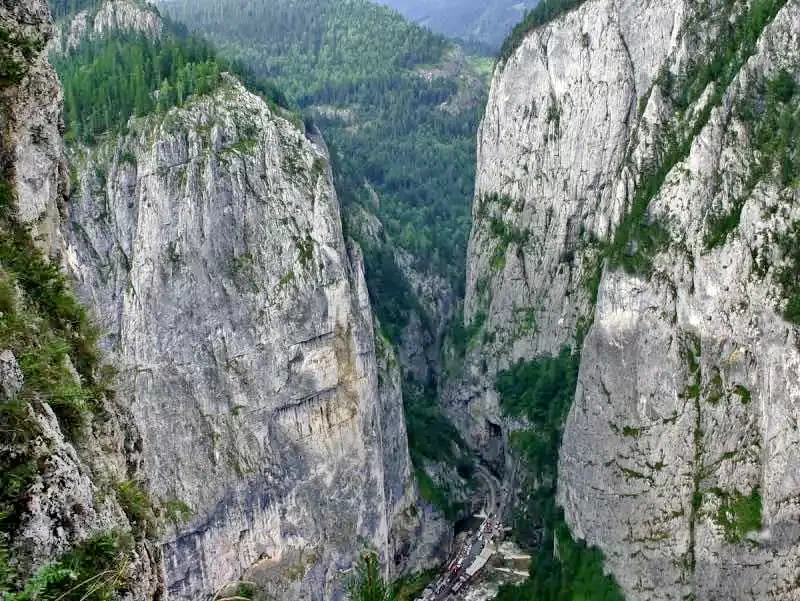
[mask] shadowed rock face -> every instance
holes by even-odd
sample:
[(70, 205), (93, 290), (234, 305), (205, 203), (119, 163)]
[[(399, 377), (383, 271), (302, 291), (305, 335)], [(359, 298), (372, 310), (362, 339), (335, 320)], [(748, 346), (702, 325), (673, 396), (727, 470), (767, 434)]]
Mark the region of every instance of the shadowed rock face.
[[(447, 409), (473, 444), (501, 463), (503, 454), (492, 443), (490, 424), (503, 422), (493, 387), (494, 374), (516, 360), (553, 354), (585, 333), (577, 394), (564, 432), (559, 465), (559, 499), (574, 534), (603, 549), (607, 565), (631, 600), (800, 598), (796, 568), (800, 551), (796, 526), (800, 491), (795, 454), (799, 364), (797, 329), (782, 316), (783, 298), (776, 274), (784, 264), (777, 241), (800, 217), (796, 189), (771, 174), (752, 183), (751, 174), (764, 153), (756, 133), (759, 123), (746, 120), (740, 107), (750, 102), (763, 108), (769, 101), (766, 83), (785, 70), (797, 80), (800, 3), (789, 0), (760, 33), (752, 56), (732, 78), (719, 84), (719, 103), (709, 89), (680, 111), (673, 100), (696, 57), (712, 57), (724, 44), (720, 22), (739, 19), (747, 7), (736, 3), (712, 7), (710, 15), (685, 2), (590, 1), (529, 34), (509, 60), (497, 68), (480, 134), (474, 224), (469, 250), (466, 309), (466, 324), (486, 319), (466, 362), (465, 375), (445, 386)], [(688, 144), (652, 197), (644, 219), (658, 219), (668, 231), (667, 241), (652, 257), (652, 271), (635, 276), (596, 261), (630, 208), (636, 190), (669, 148), (668, 130)], [(707, 242), (714, 218), (742, 208), (737, 226), (712, 249)], [(745, 498), (761, 510), (761, 526), (737, 531), (739, 517), (731, 507)], [(596, 299), (588, 280), (598, 274)], [(536, 327), (524, 321), (530, 308)], [(797, 96), (787, 103), (797, 110)]]
[[(119, 394), (127, 398), (143, 437), (144, 463), (154, 497), (181, 501), (193, 507), (194, 518), (164, 538), (164, 564), (171, 598), (196, 599), (241, 576), (254, 564), (252, 574), (279, 598), (337, 598), (344, 583), (342, 574), (366, 544), (402, 567), (415, 544), (405, 538), (418, 534), (434, 547), (436, 535), (422, 534), (422, 515), (417, 516), (395, 360), (378, 362), (360, 249), (345, 244), (326, 149), (321, 138), (307, 135), (231, 78), (218, 91), (165, 114), (134, 121), (126, 137), (74, 155), (81, 187), (70, 204), (67, 262), (85, 299), (95, 308), (122, 373)], [(414, 568), (428, 561), (427, 550), (412, 559)]]

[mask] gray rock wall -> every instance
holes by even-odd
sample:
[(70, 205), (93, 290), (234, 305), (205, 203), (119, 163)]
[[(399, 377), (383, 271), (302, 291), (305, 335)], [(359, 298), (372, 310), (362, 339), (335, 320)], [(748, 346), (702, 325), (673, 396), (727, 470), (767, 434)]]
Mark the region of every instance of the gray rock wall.
[(171, 598), (193, 600), (249, 573), (280, 599), (338, 598), (358, 552), (371, 546), (389, 560), (396, 549), (415, 544), (394, 539), (407, 528), (417, 498), (410, 469), (399, 388), (382, 385), (379, 379), (397, 377), (379, 370), (370, 308), (359, 250), (345, 244), (326, 149), (322, 140), (303, 131), (232, 79), (212, 95), (193, 100), (183, 108), (132, 122), (128, 136), (74, 155), (81, 185), (70, 206), (67, 261), (84, 298), (96, 309), (122, 373), (119, 394), (127, 398), (143, 437), (144, 462), (153, 496), (164, 501), (175, 499), (191, 505), (195, 517), (163, 540), (166, 580)]
[[(465, 323), (479, 325), (467, 352), (463, 375), (444, 386), (446, 408), (470, 441), (496, 463), (504, 462), (502, 439), (491, 424), (514, 428), (501, 414), (493, 384), (495, 373), (516, 359), (552, 355), (586, 334), (576, 397), (566, 427), (560, 457), (559, 499), (574, 534), (601, 548), (628, 599), (798, 599), (797, 479), (793, 477), (798, 373), (797, 329), (784, 320), (777, 274), (783, 263), (777, 239), (798, 219), (796, 189), (769, 174), (751, 186), (751, 172), (765, 154), (754, 133), (759, 123), (743, 119), (740, 107), (747, 101), (762, 109), (768, 101), (764, 83), (783, 69), (798, 79), (798, 3), (790, 0), (760, 35), (755, 54), (721, 92), (721, 100), (702, 128), (690, 133), (716, 91), (713, 85), (682, 111), (674, 99), (696, 60), (710, 59), (724, 44), (725, 22), (743, 18), (744, 4), (720, 3), (705, 9), (687, 2), (589, 1), (530, 33), (508, 61), (497, 68), (480, 136), (474, 220), (469, 252)], [(690, 138), (688, 147), (650, 202), (643, 219), (658, 219), (668, 230), (668, 242), (653, 258), (652, 272), (633, 276), (604, 262), (604, 251), (651, 169), (669, 151), (668, 129)], [(740, 223), (718, 248), (708, 249), (705, 240), (713, 219), (742, 205)], [(739, 527), (742, 503), (754, 509), (760, 494), (761, 527)]]
[[(575, 402), (568, 421), (561, 454), (560, 500), (576, 533), (604, 550), (610, 567), (631, 599), (799, 599), (800, 531), (797, 527), (800, 487), (796, 454), (800, 364), (797, 329), (782, 319), (780, 293), (773, 280), (781, 261), (775, 239), (799, 218), (797, 190), (776, 185), (771, 177), (757, 183), (750, 194), (741, 186), (759, 152), (753, 148), (752, 127), (738, 118), (738, 102), (762, 94), (759, 82), (785, 69), (796, 74), (800, 59), (800, 4), (789, 1), (762, 35), (756, 52), (732, 83), (683, 162), (675, 166), (649, 208), (669, 224), (671, 247), (657, 257), (650, 279), (607, 271), (600, 286), (594, 325), (585, 344)], [(704, 242), (708, 216), (733, 205), (743, 198), (740, 225), (719, 248), (708, 250)], [(761, 525), (742, 526), (735, 499), (760, 497)], [(757, 264), (763, 260), (770, 266), (764, 274)]]
[[(0, 437), (0, 449), (5, 457), (23, 456), (38, 468), (12, 532), (4, 531), (1, 542), (8, 547), (8, 562), (16, 584), (26, 581), (35, 571), (91, 537), (111, 531), (132, 532), (132, 526), (113, 490), (113, 483), (137, 478), (139, 435), (126, 410), (109, 399), (103, 400), (104, 419), (94, 419), (78, 445), (62, 431), (48, 400), (24, 389), (25, 379), (12, 351), (0, 348), (0, 403), (22, 402), (26, 424), (38, 434), (30, 440), (5, 430)], [(10, 235), (4, 228), (19, 225), (28, 227), (35, 244), (46, 254), (56, 256), (63, 246), (60, 212), (68, 192), (67, 172), (61, 137), (62, 93), (58, 78), (48, 62), (45, 48), (51, 33), (50, 18), (45, 0), (0, 1), (0, 24), (6, 40), (3, 50), (4, 68), (9, 68), (9, 60), (22, 68), (19, 81), (4, 79), (0, 94), (0, 120), (2, 127), (1, 168), (14, 193), (9, 220), (3, 220), (3, 236)], [(159, 550), (139, 536), (127, 564), (131, 582), (128, 599), (138, 601), (156, 598), (161, 590)], [(17, 304), (26, 302), (18, 293)]]

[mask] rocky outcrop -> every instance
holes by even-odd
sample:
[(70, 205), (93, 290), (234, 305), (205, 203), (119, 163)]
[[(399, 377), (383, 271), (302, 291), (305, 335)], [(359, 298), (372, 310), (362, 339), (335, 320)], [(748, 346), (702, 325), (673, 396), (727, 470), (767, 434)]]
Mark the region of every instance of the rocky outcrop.
[[(655, 259), (650, 278), (607, 270), (600, 285), (594, 324), (584, 346), (578, 390), (562, 444), (560, 497), (575, 532), (605, 550), (608, 564), (632, 599), (740, 599), (761, 598), (800, 599), (797, 565), (800, 558), (798, 527), (800, 484), (794, 476), (800, 466), (793, 450), (799, 440), (793, 424), (798, 414), (800, 358), (797, 327), (783, 319), (783, 294), (776, 281), (783, 266), (779, 241), (799, 218), (797, 189), (783, 185), (780, 167), (770, 164), (768, 175), (754, 182), (753, 169), (769, 152), (758, 144), (758, 123), (743, 118), (741, 108), (752, 100), (764, 106), (772, 102), (762, 87), (785, 70), (795, 74), (800, 63), (800, 4), (789, 1), (762, 33), (755, 52), (727, 88), (683, 160), (673, 168), (650, 204), (650, 214), (668, 224), (670, 243)], [(710, 249), (709, 242), (717, 215), (740, 210), (739, 225)], [(793, 150), (773, 158), (781, 165)], [(767, 135), (781, 136), (779, 128)]]
[(792, 265), (786, 257), (798, 216), (793, 170), (794, 149), (779, 142), (793, 126), (798, 103), (795, 94), (798, 66), (798, 2), (720, 3), (706, 10), (687, 2), (590, 1), (529, 33), (509, 59), (497, 68), (480, 136), (474, 220), (469, 254), (465, 324), (474, 334), (462, 377), (447, 384), (446, 406), (470, 441), (501, 464), (503, 451), (492, 445), (492, 422), (508, 428), (493, 388), (494, 375), (515, 360), (555, 355), (563, 346), (583, 343), (578, 388), (564, 434), (559, 463), (559, 499), (574, 534), (604, 551), (607, 565), (630, 600), (800, 598), (797, 581), (797, 486), (793, 454), (798, 372), (797, 329), (785, 313)]
[(84, 10), (76, 14), (66, 21), (57, 25), (48, 47), (49, 52), (60, 54), (69, 52), (79, 47), (84, 39), (98, 39), (120, 31), (134, 32), (150, 39), (158, 39), (164, 31), (164, 22), (154, 6), (145, 1), (123, 0), (110, 0), (103, 3), (95, 10)]
[(84, 298), (97, 312), (122, 373), (119, 394), (127, 399), (143, 437), (143, 460), (155, 498), (189, 505), (194, 516), (164, 539), (165, 575), (171, 599), (195, 599), (247, 574), (276, 598), (338, 598), (358, 552), (369, 546), (397, 564), (424, 562), (424, 558), (408, 559), (416, 542), (397, 537), (416, 535), (426, 524), (418, 517), (396, 372), (378, 366), (370, 305), (359, 248), (345, 244), (326, 149), (317, 132), (305, 132), (230, 77), (213, 95), (192, 99), (185, 107), (131, 122), (126, 137), (74, 154), (81, 188), (70, 204), (67, 262)]
[(625, 210), (627, 195), (635, 180), (627, 150), (636, 128), (638, 99), (646, 94), (672, 44), (680, 22), (673, 19), (682, 10), (680, 3), (663, 2), (650, 7), (634, 3), (590, 2), (543, 28), (532, 32), (507, 62), (496, 71), (479, 137), (473, 226), (468, 250), (465, 322), (477, 343), (467, 355), (464, 377), (448, 385), (444, 395), (451, 413), (478, 447), (499, 449), (496, 426), (502, 419), (493, 390), (493, 375), (518, 359), (557, 353), (565, 345), (574, 345), (576, 333), (591, 311), (591, 296), (585, 284), (596, 268), (592, 253), (587, 251), (590, 241), (607, 238)]
[[(0, 88), (0, 117), (2, 125), (2, 223), (0, 227), (4, 250), (0, 268), (0, 279), (4, 288), (2, 341), (30, 354), (16, 354), (4, 346), (0, 353), (0, 411), (3, 423), (0, 441), (3, 475), (3, 520), (0, 536), (3, 566), (0, 590), (19, 587), (39, 569), (96, 536), (114, 532), (128, 535), (136, 530), (114, 490), (114, 483), (135, 479), (138, 462), (138, 433), (125, 410), (108, 398), (98, 400), (97, 412), (80, 437), (71, 436), (53, 413), (54, 401), (41, 381), (29, 387), (32, 371), (31, 359), (52, 351), (47, 323), (48, 315), (28, 297), (28, 282), (21, 282), (6, 260), (10, 246), (34, 263), (44, 260), (21, 233), (26, 227), (34, 244), (47, 255), (54, 255), (61, 249), (60, 212), (68, 189), (61, 137), (61, 88), (44, 51), (52, 29), (46, 1), (34, 0), (0, 2), (0, 28), (5, 43), (2, 50), (3, 78)], [(119, 572), (121, 578), (130, 578), (126, 598), (138, 601), (157, 597), (161, 586), (158, 550), (138, 535)], [(24, 327), (35, 326), (43, 338), (26, 350)], [(83, 381), (66, 356), (64, 369), (74, 376), (73, 388)]]
[(4, 139), (3, 170), (13, 176), (12, 182), (16, 197), (16, 217), (19, 222), (31, 226), (33, 235), (48, 253), (58, 249), (58, 205), (67, 193), (62, 141), (60, 131), (62, 103), (62, 91), (56, 75), (47, 60), (47, 55), (43, 51), (51, 35), (51, 24), (46, 2), (36, 1), (30, 2), (3, 2), (0, 6), (0, 27), (5, 37), (3, 52), (4, 84), (1, 89), (3, 109), (2, 124)]

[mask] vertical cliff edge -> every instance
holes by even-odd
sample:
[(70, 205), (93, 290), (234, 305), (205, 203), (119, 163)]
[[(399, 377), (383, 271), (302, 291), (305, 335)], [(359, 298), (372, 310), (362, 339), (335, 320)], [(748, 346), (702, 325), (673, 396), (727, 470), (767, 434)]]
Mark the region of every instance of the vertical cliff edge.
[(529, 31), (496, 70), (480, 135), (473, 229), (469, 249), (465, 328), (470, 334), (463, 374), (444, 386), (446, 408), (472, 443), (500, 466), (507, 461), (508, 433), (526, 425), (503, 413), (494, 377), (515, 363), (557, 356), (565, 346), (580, 360), (577, 388), (563, 432), (558, 465), (558, 499), (574, 536), (599, 547), (627, 599), (799, 599), (798, 470), (796, 455), (799, 388), (797, 246), (800, 215), (797, 193), (800, 170), (794, 141), (800, 131), (797, 83), (800, 72), (800, 4), (794, 1), (688, 3), (590, 0)]
[(194, 516), (167, 538), (164, 549), (168, 589), (175, 598), (191, 598), (239, 578), (251, 565), (255, 580), (268, 582), (280, 596), (331, 595), (344, 584), (343, 576), (364, 544), (379, 551), (385, 559), (394, 559), (395, 527), (416, 519), (415, 496), (399, 391), (378, 381), (395, 376), (379, 373), (372, 320), (359, 249), (345, 243), (324, 142), (274, 111), (230, 77), (218, 90), (165, 113), (131, 122), (127, 136), (78, 151), (73, 161), (80, 190), (70, 202), (66, 258), (83, 297), (95, 308), (121, 371), (119, 394), (127, 397), (142, 434), (149, 488), (156, 497), (188, 505)]

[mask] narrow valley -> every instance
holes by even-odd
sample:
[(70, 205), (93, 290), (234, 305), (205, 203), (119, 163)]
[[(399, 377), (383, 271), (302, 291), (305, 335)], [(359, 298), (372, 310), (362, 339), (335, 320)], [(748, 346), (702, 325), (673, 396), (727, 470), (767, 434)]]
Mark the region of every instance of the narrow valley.
[(800, 254), (800, 0), (554, 0), (474, 3), (349, 0), (0, 0), (0, 600), (13, 601), (800, 601)]

